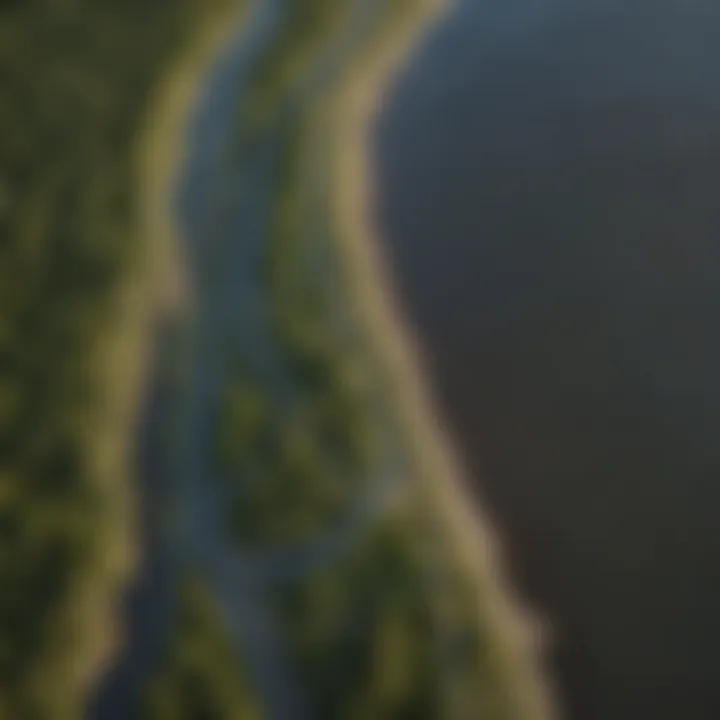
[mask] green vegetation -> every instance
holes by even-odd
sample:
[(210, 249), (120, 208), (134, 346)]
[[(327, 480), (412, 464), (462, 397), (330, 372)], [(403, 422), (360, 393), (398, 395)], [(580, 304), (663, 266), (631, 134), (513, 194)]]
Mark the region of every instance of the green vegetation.
[(230, 644), (228, 630), (208, 588), (199, 579), (187, 579), (182, 590), (178, 621), (171, 645), (149, 684), (141, 713), (141, 720), (260, 720), (263, 716), (259, 702), (249, 684), (241, 660)]
[[(327, 156), (312, 144), (323, 117), (323, 96), (296, 110), (284, 141), (278, 189), (264, 272), (275, 340), (286, 370), (288, 389), (281, 395), (261, 374), (244, 367), (229, 384), (218, 429), (221, 460), (239, 469), (236, 475), (227, 474), (230, 488), (242, 488), (233, 527), (237, 538), (259, 541), (290, 540), (324, 524), (337, 509), (330, 500), (339, 496), (342, 507), (352, 504), (383, 467), (388, 446), (400, 451), (403, 446), (382, 390), (385, 379), (360, 332), (328, 226), (326, 196), (313, 185), (318, 160)], [(475, 720), (519, 720), (527, 716), (523, 698), (518, 697), (516, 669), (493, 619), (482, 577), (460, 560), (437, 509), (418, 478), (408, 478), (396, 506), (381, 513), (358, 536), (346, 557), (270, 594), (274, 611), (316, 716), (352, 720)], [(391, 0), (386, 6), (374, 40), (380, 42), (424, 5), (424, 0)], [(325, 47), (332, 27), (326, 27), (325, 37), (313, 36), (315, 47)], [(289, 473), (278, 472), (289, 457)], [(294, 30), (303, 37), (303, 25)], [(417, 470), (408, 462), (406, 472)]]
[[(312, 697), (318, 717), (347, 718), (425, 719), (477, 717), (492, 720), (515, 720), (523, 717), (507, 679), (511, 676), (492, 629), (482, 623), (482, 600), (468, 575), (452, 565), (451, 555), (443, 553), (442, 536), (432, 532), (432, 525), (408, 508), (376, 525), (371, 534), (339, 566), (323, 570), (299, 585), (284, 590), (277, 614), (291, 644), (292, 654)], [(442, 565), (433, 565), (435, 557), (440, 557)]]
[(338, 368), (318, 375), (318, 379), (312, 387), (300, 382), (290, 401), (273, 397), (253, 373), (244, 368), (236, 369), (228, 383), (220, 408), (216, 436), (217, 466), (228, 494), (228, 521), (233, 536), (240, 542), (255, 544), (300, 540), (326, 528), (351, 506), (372, 452), (372, 439), (363, 421), (362, 403), (353, 386)]
[(15, 720), (81, 717), (82, 688), (103, 650), (105, 600), (120, 580), (118, 550), (125, 545), (119, 513), (129, 486), (118, 445), (117, 410), (111, 399), (121, 378), (108, 382), (106, 356), (115, 341), (124, 311), (120, 293), (143, 261), (150, 239), (142, 236), (135, 193), (137, 138), (143, 132), (150, 95), (178, 54), (210, 14), (239, 3), (235, 0), (11, 0), (0, 5), (0, 716)]
[[(216, 433), (219, 465), (232, 498), (230, 510), (233, 534), (243, 542), (293, 540), (324, 528), (357, 501), (363, 487), (376, 480), (380, 459), (393, 449), (394, 428), (387, 411), (387, 397), (382, 378), (352, 315), (352, 301), (338, 271), (333, 238), (329, 235), (327, 196), (313, 179), (313, 170), (328, 157), (307, 142), (314, 124), (320, 117), (312, 97), (306, 97), (307, 105), (295, 106), (281, 137), (279, 179), (262, 271), (276, 351), (284, 370), (283, 391), (279, 393), (277, 379), (264, 378), (260, 367), (250, 371), (245, 366), (231, 378), (219, 412)], [(276, 44), (271, 47), (250, 87), (265, 90), (273, 87), (280, 97), (290, 96), (337, 34), (352, 3), (323, 0), (295, 0)], [(305, 63), (289, 61), (300, 53)], [(250, 107), (261, 101), (251, 93)], [(396, 12), (397, 1), (387, 11)], [(277, 131), (268, 124), (266, 132)]]
[(373, 422), (377, 392), (368, 371), (370, 360), (358, 336), (354, 338), (321, 273), (315, 272), (320, 248), (314, 242), (303, 243), (299, 233), (304, 206), (299, 196), (297, 168), (288, 163), (283, 174), (285, 182), (277, 202), (273, 231), (268, 241), (268, 261), (265, 269), (274, 341), (285, 372), (282, 393), (259, 369), (249, 369), (245, 361), (236, 361), (220, 404), (215, 432), (217, 465), (229, 496), (229, 523), (238, 542), (257, 543), (298, 540), (327, 528), (354, 504), (377, 463), (383, 440)]
[(278, 615), (290, 643), (292, 655), (301, 671), (318, 717), (347, 718), (439, 718), (439, 669), (433, 645), (433, 616), (423, 584), (420, 560), (412, 550), (412, 538), (403, 537), (408, 528), (395, 520), (376, 530), (340, 567), (324, 570), (296, 587), (287, 588), (282, 598)]
[(258, 129), (276, 114), (281, 104), (291, 94), (299, 80), (305, 76), (329, 35), (338, 24), (349, 4), (341, 0), (290, 0), (277, 37), (269, 50), (253, 80), (246, 102), (241, 106), (243, 124), (252, 131)]
[[(305, 162), (304, 115), (298, 115), (284, 137), (274, 207), (262, 270), (274, 344), (283, 371), (282, 388), (260, 368), (250, 368), (246, 357), (236, 358), (217, 415), (215, 438), (217, 466), (228, 494), (228, 521), (234, 537), (240, 542), (254, 544), (296, 541), (326, 529), (352, 507), (371, 476), (387, 437), (383, 438), (375, 421), (379, 410), (378, 389), (369, 370), (372, 360), (363, 341), (350, 322), (331, 265), (330, 239), (321, 231), (304, 182)], [(336, 26), (327, 23), (321, 36), (318, 26), (300, 22), (296, 35), (282, 35), (291, 48), (311, 41), (320, 49)], [(294, 17), (303, 18), (302, 2), (294, 3)], [(266, 62), (276, 63), (275, 45)], [(347, 3), (335, 3), (336, 12), (346, 8)]]

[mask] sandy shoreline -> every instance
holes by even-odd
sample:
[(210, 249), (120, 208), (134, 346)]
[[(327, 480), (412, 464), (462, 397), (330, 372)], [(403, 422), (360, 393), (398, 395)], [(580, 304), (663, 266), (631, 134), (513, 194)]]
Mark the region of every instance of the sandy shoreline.
[(483, 623), (488, 624), (488, 615), (514, 674), (518, 691), (525, 700), (527, 718), (550, 718), (558, 716), (552, 695), (542, 677), (539, 659), (542, 623), (517, 601), (505, 577), (499, 544), (490, 520), (466, 490), (468, 473), (461, 467), (457, 456), (432, 407), (416, 339), (401, 318), (389, 270), (380, 245), (378, 231), (370, 224), (373, 191), (370, 145), (373, 120), (381, 106), (385, 90), (407, 62), (426, 32), (451, 8), (446, 0), (428, 0), (411, 21), (393, 31), (368, 57), (357, 64), (338, 91), (333, 109), (338, 136), (335, 150), (334, 217), (345, 275), (350, 279), (360, 315), (376, 353), (396, 389), (396, 405), (412, 448), (417, 468), (421, 468), (423, 488), (442, 515), (458, 560), (481, 586), (488, 605), (481, 610)]
[(105, 529), (106, 539), (102, 579), (81, 590), (76, 613), (80, 640), (88, 650), (77, 652), (77, 685), (91, 689), (113, 663), (122, 640), (119, 622), (122, 603), (121, 593), (137, 574), (140, 558), (137, 500), (133, 487), (137, 429), (153, 371), (156, 321), (162, 316), (179, 308), (184, 301), (184, 275), (174, 209), (175, 187), (185, 161), (189, 125), (203, 88), (203, 81), (221, 49), (239, 30), (249, 1), (239, 0), (216, 12), (177, 57), (153, 94), (143, 127), (132, 153), (138, 202), (137, 227), (140, 254), (118, 293), (116, 325), (99, 347), (96, 365), (101, 377), (106, 378), (103, 402), (108, 414), (107, 426), (99, 430), (100, 440), (92, 453), (97, 473), (114, 481), (103, 489), (111, 518)]

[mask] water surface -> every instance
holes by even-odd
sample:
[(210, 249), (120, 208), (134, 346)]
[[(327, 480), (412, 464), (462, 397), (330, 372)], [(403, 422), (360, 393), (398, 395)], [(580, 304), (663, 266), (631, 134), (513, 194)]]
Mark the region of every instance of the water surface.
[(720, 638), (720, 322), (720, 6), (713, 2), (615, 0), (458, 0), (455, 12), (431, 37), (396, 86), (379, 124), (376, 149), (380, 171), (378, 210), (407, 314), (419, 333), (441, 408), (471, 469), (474, 485), (499, 519), (519, 586), (556, 622), (559, 642), (554, 661), (569, 717), (578, 720), (702, 720), (720, 717), (720, 689), (715, 668)]

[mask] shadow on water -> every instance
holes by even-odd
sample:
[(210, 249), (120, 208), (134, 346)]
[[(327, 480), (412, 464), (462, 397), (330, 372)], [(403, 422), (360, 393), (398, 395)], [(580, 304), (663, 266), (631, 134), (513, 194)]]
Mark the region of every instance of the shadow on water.
[(408, 314), (424, 344), (439, 398), (483, 496), (498, 516), (522, 590), (552, 618), (559, 632), (555, 663), (570, 717), (579, 720), (709, 720), (720, 717), (720, 688), (715, 681), (720, 599), (720, 382), (719, 378), (720, 176), (720, 6), (707, 2), (565, 2), (458, 0), (456, 11), (429, 41), (397, 86), (378, 128), (379, 212)]

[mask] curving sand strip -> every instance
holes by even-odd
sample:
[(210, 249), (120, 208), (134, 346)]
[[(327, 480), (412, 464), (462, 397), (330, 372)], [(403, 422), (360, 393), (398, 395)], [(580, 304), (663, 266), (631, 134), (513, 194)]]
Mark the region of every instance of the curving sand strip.
[(98, 429), (98, 442), (93, 447), (92, 461), (98, 476), (108, 478), (108, 485), (102, 489), (111, 518), (105, 529), (102, 579), (93, 578), (77, 592), (75, 608), (78, 643), (74, 673), (78, 686), (87, 690), (97, 683), (113, 662), (123, 636), (117, 624), (122, 600), (119, 594), (137, 571), (139, 556), (136, 499), (132, 486), (137, 428), (150, 379), (155, 349), (156, 319), (184, 301), (184, 279), (173, 203), (178, 178), (184, 166), (188, 129), (208, 72), (217, 56), (218, 48), (227, 45), (243, 21), (247, 0), (232, 0), (224, 10), (214, 12), (179, 56), (154, 92), (143, 131), (138, 136), (133, 152), (138, 210), (137, 223), (140, 252), (134, 266), (118, 291), (116, 323), (98, 345), (95, 369), (104, 380), (102, 402), (107, 411), (106, 425)]
[(449, 9), (445, 0), (426, 0), (411, 20), (389, 33), (350, 73), (335, 95), (334, 126), (337, 131), (337, 144), (334, 149), (333, 222), (338, 235), (344, 272), (352, 285), (360, 319), (379, 359), (387, 370), (396, 391), (396, 404), (422, 476), (421, 487), (442, 517), (458, 561), (477, 581), (487, 602), (480, 621), (496, 628), (498, 643), (506, 654), (507, 666), (515, 671), (518, 696), (524, 701), (527, 718), (549, 718), (558, 716), (554, 703), (540, 672), (541, 623), (519, 604), (504, 576), (498, 543), (490, 521), (466, 492), (465, 473), (432, 407), (416, 339), (401, 318), (388, 269), (376, 232), (369, 220), (373, 203), (373, 170), (368, 149), (372, 124), (381, 104), (384, 91), (426, 31)]

